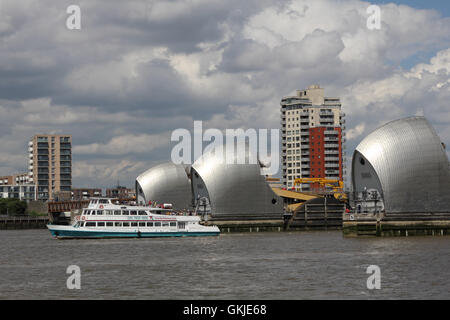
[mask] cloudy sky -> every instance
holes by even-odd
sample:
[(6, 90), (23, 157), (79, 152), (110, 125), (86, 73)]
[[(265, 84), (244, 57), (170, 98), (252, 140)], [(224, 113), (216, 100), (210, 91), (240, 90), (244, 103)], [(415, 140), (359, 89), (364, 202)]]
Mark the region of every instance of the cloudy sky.
[[(107, 1), (61, 0), (0, 0), (0, 176), (27, 170), (27, 142), (32, 135), (40, 133), (60, 133), (73, 135), (73, 187), (108, 187), (119, 183), (132, 186), (138, 174), (156, 164), (170, 159), (172, 130), (179, 128), (193, 129), (193, 120), (204, 120), (204, 128), (280, 128), (279, 99), (311, 84), (321, 84), (327, 96), (341, 96), (347, 123), (347, 152), (349, 156), (364, 136), (385, 122), (410, 115), (425, 115), (432, 123), (443, 141), (450, 147), (450, 5), (445, 1), (375, 1), (371, 3), (357, 0), (272, 1), (262, 0)], [(66, 8), (73, 3), (81, 7), (81, 30), (68, 30)], [(381, 7), (381, 30), (367, 29), (367, 8), (372, 3)]]

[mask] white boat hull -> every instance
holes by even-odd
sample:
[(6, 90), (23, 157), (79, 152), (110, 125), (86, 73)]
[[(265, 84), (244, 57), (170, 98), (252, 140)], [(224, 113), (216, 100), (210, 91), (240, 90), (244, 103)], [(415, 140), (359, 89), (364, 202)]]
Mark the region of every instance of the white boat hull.
[(114, 228), (95, 228), (79, 227), (56, 225), (47, 225), (47, 227), (53, 236), (60, 239), (65, 238), (139, 238), (162, 237), (174, 237), (197, 236), (218, 236), (220, 232), (219, 228), (215, 226), (198, 226), (194, 229), (190, 230), (182, 230), (175, 228), (162, 228), (158, 229), (152, 228), (122, 228), (118, 229)]

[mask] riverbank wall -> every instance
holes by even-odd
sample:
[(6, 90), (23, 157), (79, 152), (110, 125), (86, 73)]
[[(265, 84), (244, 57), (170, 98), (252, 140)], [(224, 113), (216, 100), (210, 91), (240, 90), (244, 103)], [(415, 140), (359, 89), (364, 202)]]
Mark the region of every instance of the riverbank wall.
[(344, 215), (343, 224), (343, 233), (344, 237), (394, 237), (425, 236), (445, 236), (450, 235), (450, 214), (441, 213), (435, 214), (431, 213), (413, 214), (403, 213), (401, 214), (394, 214), (385, 216), (382, 214), (376, 214), (372, 215), (366, 214), (350, 214)]
[(0, 219), (0, 230), (7, 230), (28, 229), (45, 229), (50, 220), (48, 216), (2, 216)]

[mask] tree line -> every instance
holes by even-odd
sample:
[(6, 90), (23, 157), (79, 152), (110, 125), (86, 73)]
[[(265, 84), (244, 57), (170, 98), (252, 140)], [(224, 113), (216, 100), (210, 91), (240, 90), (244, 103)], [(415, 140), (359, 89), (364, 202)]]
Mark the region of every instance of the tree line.
[(0, 200), (0, 215), (24, 215), (26, 211), (27, 207), (27, 202), (16, 199), (3, 198), (1, 199)]

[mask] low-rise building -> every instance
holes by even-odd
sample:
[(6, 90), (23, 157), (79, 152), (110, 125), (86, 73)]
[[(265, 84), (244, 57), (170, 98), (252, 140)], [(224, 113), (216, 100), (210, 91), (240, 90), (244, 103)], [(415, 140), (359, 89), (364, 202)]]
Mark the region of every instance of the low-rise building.
[(0, 179), (0, 185), (17, 185), (30, 184), (31, 181), (30, 180), (28, 173), (18, 173), (20, 174), (16, 174), (7, 176), (1, 176)]
[(136, 193), (134, 189), (130, 189), (126, 187), (122, 186), (117, 186), (116, 188), (112, 188), (106, 189), (106, 197), (111, 198), (118, 198), (122, 199), (131, 198), (136, 196)]
[(0, 185), (0, 198), (4, 198), (15, 199), (26, 201), (33, 201), (37, 200), (37, 190), (36, 185), (29, 185), (23, 184), (21, 185)]
[(84, 200), (89, 199), (93, 197), (101, 197), (102, 195), (102, 189), (98, 188), (75, 188), (77, 189), (72, 189), (72, 200)]

